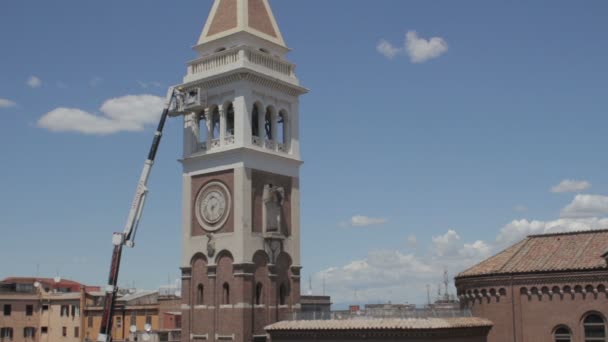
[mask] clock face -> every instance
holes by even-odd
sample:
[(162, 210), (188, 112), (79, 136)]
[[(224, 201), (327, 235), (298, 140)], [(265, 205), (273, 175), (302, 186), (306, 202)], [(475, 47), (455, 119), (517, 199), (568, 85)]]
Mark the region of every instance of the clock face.
[(221, 182), (214, 181), (209, 183), (202, 188), (197, 197), (195, 205), (196, 216), (199, 223), (206, 231), (216, 231), (222, 228), (227, 219), (230, 210), (231, 202), (230, 193), (227, 187)]
[(219, 191), (214, 190), (207, 193), (202, 201), (199, 209), (201, 212), (201, 216), (209, 223), (215, 223), (219, 221), (225, 213), (226, 205), (226, 199), (223, 193)]

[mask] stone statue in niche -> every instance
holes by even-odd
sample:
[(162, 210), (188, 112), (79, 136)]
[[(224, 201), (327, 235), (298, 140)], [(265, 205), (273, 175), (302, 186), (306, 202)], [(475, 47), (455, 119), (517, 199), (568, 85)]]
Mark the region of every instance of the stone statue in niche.
[(263, 206), (264, 216), (263, 214), (264, 228), (264, 232), (280, 232), (283, 223), (282, 212), (285, 195), (285, 189), (282, 187), (273, 186), (271, 183), (264, 186), (263, 197)]
[(213, 257), (215, 253), (215, 242), (214, 235), (211, 233), (210, 233), (205, 236), (208, 238), (207, 247), (207, 254), (209, 257)]

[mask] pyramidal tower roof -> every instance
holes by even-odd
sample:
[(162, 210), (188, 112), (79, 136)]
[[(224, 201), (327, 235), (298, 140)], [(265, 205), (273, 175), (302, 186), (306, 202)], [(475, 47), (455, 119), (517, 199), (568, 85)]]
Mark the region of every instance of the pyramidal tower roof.
[(268, 0), (215, 0), (211, 11), (197, 45), (205, 44), (241, 32), (246, 32), (253, 35), (278, 45), (284, 48), (287, 48), (269, 4)]

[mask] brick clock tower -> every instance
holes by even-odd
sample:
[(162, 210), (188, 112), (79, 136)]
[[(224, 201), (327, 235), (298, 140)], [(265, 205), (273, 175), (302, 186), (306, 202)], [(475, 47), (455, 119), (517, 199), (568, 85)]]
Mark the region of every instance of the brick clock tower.
[(299, 138), (299, 96), (305, 93), (294, 73), (295, 66), (286, 60), (287, 48), (267, 0), (215, 0), (195, 50), (199, 58), (188, 63), (188, 71), (180, 88), (185, 95), (180, 104), (184, 119), (183, 192), (182, 321), (182, 342), (201, 341), (265, 341), (265, 326), (288, 317), (300, 308), (300, 198), (299, 171), (301, 164)]

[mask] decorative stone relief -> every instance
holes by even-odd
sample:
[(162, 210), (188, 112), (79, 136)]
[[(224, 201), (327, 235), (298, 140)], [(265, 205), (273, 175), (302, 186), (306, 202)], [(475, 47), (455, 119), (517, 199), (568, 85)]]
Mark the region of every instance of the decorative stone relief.
[(263, 214), (264, 232), (279, 232), (282, 225), (282, 214), (285, 195), (285, 189), (282, 187), (277, 187), (270, 184), (264, 185), (263, 198)]

